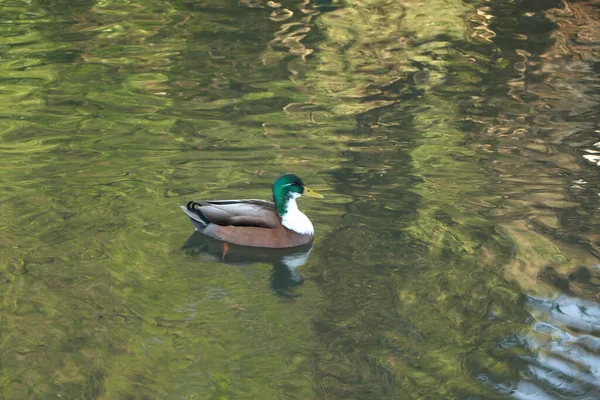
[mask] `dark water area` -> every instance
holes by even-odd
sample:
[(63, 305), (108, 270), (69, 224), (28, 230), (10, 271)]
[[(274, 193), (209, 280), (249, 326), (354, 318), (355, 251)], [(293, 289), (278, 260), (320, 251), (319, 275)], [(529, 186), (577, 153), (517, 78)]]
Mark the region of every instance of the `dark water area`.
[[(34, 1), (4, 1), (0, 9), (0, 399), (596, 399), (600, 397), (600, 179), (600, 3), (596, 1), (283, 1)], [(221, 245), (199, 235), (178, 207), (193, 199), (269, 198), (272, 181), (283, 172), (292, 172), (325, 196), (325, 200), (301, 199), (299, 205), (316, 227), (315, 243), (304, 248), (275, 252), (232, 247), (224, 256)]]

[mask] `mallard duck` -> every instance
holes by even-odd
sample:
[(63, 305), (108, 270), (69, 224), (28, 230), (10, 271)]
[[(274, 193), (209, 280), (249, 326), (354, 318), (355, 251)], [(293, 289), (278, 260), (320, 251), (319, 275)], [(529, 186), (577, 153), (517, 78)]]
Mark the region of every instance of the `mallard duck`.
[(272, 186), (273, 202), (252, 199), (240, 200), (190, 201), (185, 207), (181, 206), (182, 210), (186, 213), (200, 233), (224, 242), (224, 252), (228, 243), (251, 247), (274, 248), (287, 248), (305, 245), (313, 240), (314, 234), (313, 225), (308, 217), (298, 209), (296, 199), (303, 195), (310, 197), (323, 198), (323, 196), (305, 186), (300, 178), (292, 174), (286, 174), (279, 177)]

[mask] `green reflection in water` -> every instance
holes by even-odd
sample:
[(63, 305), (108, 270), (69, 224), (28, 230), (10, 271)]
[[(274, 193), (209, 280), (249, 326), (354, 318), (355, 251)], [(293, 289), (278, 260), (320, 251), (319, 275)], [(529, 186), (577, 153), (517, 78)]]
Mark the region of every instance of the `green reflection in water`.
[[(3, 251), (2, 386), (6, 398), (45, 398), (52, 396), (95, 398), (138, 398), (195, 397), (280, 398), (287, 392), (306, 398), (313, 393), (309, 364), (311, 332), (307, 322), (320, 297), (314, 284), (303, 285), (301, 303), (275, 297), (269, 287), (271, 267), (262, 264), (229, 269), (218, 263), (199, 260), (179, 250), (192, 228), (177, 206), (191, 196), (224, 197), (267, 197), (273, 177), (285, 170), (292, 170), (317, 187), (324, 182), (315, 174), (336, 164), (338, 141), (319, 133), (325, 128), (311, 123), (308, 113), (281, 113), (281, 108), (291, 100), (303, 100), (287, 79), (285, 64), (254, 69), (261, 63), (256, 57), (277, 26), (268, 20), (266, 11), (226, 13), (237, 8), (232, 4), (223, 10), (176, 8), (163, 3), (125, 3), (101, 2), (55, 17), (41, 4), (38, 11), (49, 18), (29, 21), (20, 38), (23, 48), (11, 47), (6, 53), (21, 64), (4, 64), (8, 75), (21, 81), (6, 89), (22, 97), (9, 100), (1, 112), (8, 116), (2, 136), (3, 156), (2, 180), (9, 189), (3, 193)], [(323, 210), (317, 228), (322, 235), (335, 220), (337, 202), (345, 201), (332, 195), (327, 205), (305, 206), (309, 215)], [(212, 64), (201, 46), (230, 50)], [(29, 48), (32, 66), (24, 71), (22, 53)], [(60, 54), (76, 51), (75, 57), (61, 59)], [(234, 34), (238, 29), (247, 30), (248, 36)], [(240, 39), (253, 46), (238, 46)]]
[[(533, 279), (549, 262), (559, 275), (579, 264), (589, 265), (596, 259), (578, 246), (523, 223), (524, 219), (558, 230), (560, 217), (586, 196), (563, 197), (571, 181), (557, 178), (575, 170), (573, 158), (545, 157), (535, 134), (522, 135), (523, 124), (543, 130), (547, 113), (529, 121), (526, 101), (535, 98), (524, 83), (533, 84), (537, 58), (553, 50), (546, 5), (483, 4), (431, 0), (426, 3), (369, 1), (284, 3), (244, 0), (237, 2), (33, 2), (6, 6), (0, 41), (4, 61), (0, 67), (0, 148), (2, 155), (0, 206), (1, 363), (0, 386), (4, 398), (263, 398), (466, 398), (471, 395), (499, 397), (480, 377), (490, 376), (499, 381), (519, 380), (522, 362), (497, 350), (504, 337), (530, 331), (529, 315), (522, 305), (522, 291), (549, 293), (556, 288)], [(317, 227), (316, 243), (308, 262), (300, 269), (305, 283), (281, 297), (271, 288), (274, 272), (272, 264), (231, 265), (181, 249), (191, 233), (191, 225), (177, 207), (193, 198), (267, 198), (272, 179), (284, 170), (293, 172), (326, 196), (326, 201), (300, 203)], [(520, 175), (520, 148), (526, 149), (539, 179)], [(535, 18), (528, 45), (522, 47), (521, 18)], [(593, 241), (575, 228), (571, 231), (593, 248)]]
[[(381, 398), (460, 397), (487, 392), (469, 370), (498, 369), (499, 374), (509, 371), (485, 354), (496, 346), (495, 340), (513, 329), (526, 318), (520, 306), (518, 289), (507, 284), (496, 274), (511, 253), (510, 243), (495, 232), (494, 226), (480, 214), (494, 205), (494, 199), (483, 189), (487, 180), (479, 166), (473, 162), (474, 150), (462, 145), (464, 134), (456, 126), (459, 118), (458, 101), (448, 101), (449, 96), (471, 91), (480, 81), (478, 73), (451, 43), (460, 41), (469, 32), (462, 22), (468, 9), (463, 3), (443, 3), (445, 23), (435, 23), (432, 18), (441, 14), (442, 10), (429, 10), (430, 14), (420, 13), (419, 5), (406, 4), (395, 13), (377, 14), (375, 4), (348, 10), (338, 25), (332, 15), (323, 17), (324, 25), (332, 30), (330, 46), (338, 46), (337, 37), (352, 37), (353, 48), (321, 55), (332, 65), (347, 66), (337, 84), (348, 82), (346, 87), (334, 87), (341, 93), (351, 92), (361, 106), (366, 98), (380, 107), (358, 114), (360, 129), (352, 146), (352, 158), (336, 176), (337, 189), (354, 197), (342, 226), (328, 237), (327, 268), (322, 271), (321, 279), (331, 305), (316, 324), (326, 343), (317, 363), (323, 393), (330, 398), (343, 398), (360, 393), (366, 397)], [(481, 261), (484, 246), (494, 250), (494, 264)], [(358, 54), (369, 54), (367, 68)], [(378, 26), (373, 30), (360, 31), (358, 26)], [(449, 78), (456, 70), (462, 74), (449, 83)]]

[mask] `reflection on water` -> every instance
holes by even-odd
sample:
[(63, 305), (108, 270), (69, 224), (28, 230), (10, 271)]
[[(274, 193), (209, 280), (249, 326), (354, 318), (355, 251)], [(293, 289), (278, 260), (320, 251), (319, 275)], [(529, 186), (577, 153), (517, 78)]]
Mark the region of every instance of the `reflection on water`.
[(248, 267), (257, 263), (272, 264), (271, 286), (274, 292), (283, 296), (293, 296), (293, 289), (304, 282), (299, 268), (307, 262), (312, 250), (312, 242), (302, 246), (281, 249), (248, 247), (225, 243), (195, 231), (187, 240), (181, 248), (190, 255), (198, 256), (209, 255), (212, 262), (220, 262), (231, 265)]
[(481, 375), (480, 379), (500, 393), (519, 399), (551, 399), (555, 398), (586, 399), (592, 400), (600, 397), (600, 302), (562, 295), (553, 299), (527, 298), (526, 305), (533, 318), (530, 332), (523, 335), (506, 338), (499, 343), (500, 354), (506, 353), (507, 357), (515, 359), (515, 365), (521, 364), (522, 377), (515, 382), (494, 382), (490, 376)]
[[(241, 0), (221, 1), (31, 1), (4, 3), (0, 26), (0, 249), (0, 399), (78, 398), (387, 399), (598, 397), (598, 269), (584, 267), (600, 264), (600, 184), (598, 180), (599, 26), (597, 1), (526, 1), (388, 0), (294, 1)], [(327, 194), (325, 202), (304, 204), (317, 232), (313, 249), (271, 254), (224, 247), (195, 234), (187, 240), (191, 226), (176, 207), (190, 198), (264, 198), (271, 183), (283, 171), (293, 171)]]

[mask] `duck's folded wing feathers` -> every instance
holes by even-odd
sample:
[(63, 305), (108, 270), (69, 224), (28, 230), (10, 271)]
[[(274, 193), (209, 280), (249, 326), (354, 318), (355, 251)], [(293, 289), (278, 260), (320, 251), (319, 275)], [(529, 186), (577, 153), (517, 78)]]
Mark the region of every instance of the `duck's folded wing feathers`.
[(250, 226), (268, 228), (276, 228), (280, 223), (279, 217), (273, 203), (261, 200), (218, 200), (216, 201), (206, 201), (190, 202), (188, 205), (188, 210), (202, 215), (203, 219), (207, 220), (214, 224), (224, 226)]

